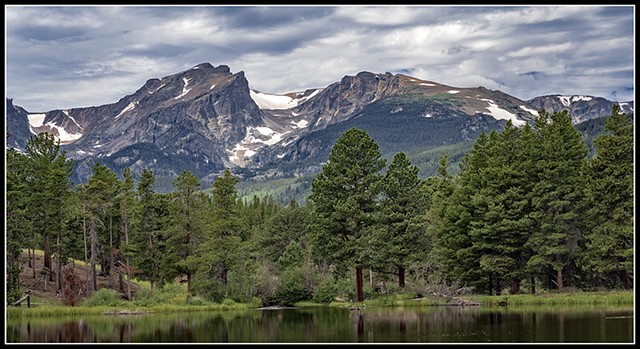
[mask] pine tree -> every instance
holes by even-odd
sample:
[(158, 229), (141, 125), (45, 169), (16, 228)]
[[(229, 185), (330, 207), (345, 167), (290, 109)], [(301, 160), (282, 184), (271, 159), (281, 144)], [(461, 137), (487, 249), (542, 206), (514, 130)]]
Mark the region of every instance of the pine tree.
[(99, 233), (102, 228), (108, 229), (106, 222), (110, 208), (114, 206), (119, 184), (116, 174), (104, 165), (96, 162), (92, 168), (93, 173), (86, 184), (81, 189), (81, 200), (87, 212), (90, 238), (91, 290), (96, 292), (97, 288), (97, 278), (96, 263), (98, 258), (103, 256), (99, 250), (99, 245), (106, 246), (105, 237), (101, 237)]
[(380, 172), (385, 166), (385, 159), (382, 158), (378, 145), (365, 131), (353, 128), (345, 132), (336, 142), (323, 169), (313, 181), (310, 199), (315, 205), (317, 247), (334, 263), (355, 266), (356, 272), (356, 295), (358, 303), (363, 301), (362, 268), (369, 260), (366, 234), (373, 224), (373, 213), (376, 209), (377, 199), (381, 189), (381, 177)]
[(23, 247), (29, 246), (27, 238), (31, 233), (31, 222), (28, 217), (27, 207), (28, 203), (28, 193), (26, 179), (26, 157), (13, 148), (8, 148), (6, 154), (6, 223), (6, 296), (8, 303), (12, 303), (20, 298), (20, 273), (22, 270), (20, 259)]
[(531, 182), (527, 180), (521, 164), (525, 159), (526, 146), (521, 139), (521, 131), (508, 121), (504, 130), (491, 139), (487, 145), (488, 156), (484, 165), (478, 169), (477, 174), (483, 186), (475, 189), (470, 198), (473, 214), (470, 224), (470, 233), (474, 253), (478, 255), (481, 269), (493, 282), (497, 295), (501, 292), (501, 280), (508, 280), (511, 294), (519, 293), (521, 281), (526, 277), (524, 261), (527, 254), (524, 246), (530, 233), (528, 194), (531, 189)]
[(160, 268), (161, 256), (163, 255), (162, 234), (164, 228), (162, 218), (168, 216), (168, 210), (162, 196), (156, 193), (154, 188), (155, 184), (155, 177), (153, 171), (144, 168), (137, 186), (137, 196), (138, 204), (135, 211), (132, 240), (133, 244), (132, 248), (139, 252), (133, 255), (133, 263), (140, 271), (138, 278), (149, 281), (153, 289), (160, 281)]
[(204, 231), (204, 223), (202, 219), (202, 212), (205, 206), (205, 197), (200, 188), (201, 184), (195, 175), (189, 171), (183, 170), (173, 183), (176, 190), (173, 194), (171, 208), (171, 228), (167, 238), (167, 253), (163, 258), (163, 272), (168, 277), (175, 277), (181, 275), (186, 275), (188, 292), (192, 292), (192, 278), (198, 266), (192, 263), (191, 257), (202, 242)]
[(589, 163), (590, 193), (590, 203), (589, 218), (592, 229), (587, 235), (586, 253), (585, 261), (591, 269), (600, 274), (617, 276), (625, 289), (630, 289), (634, 265), (634, 133), (633, 123), (625, 114), (621, 113), (618, 104), (613, 106), (611, 115), (605, 120), (605, 128), (606, 132), (594, 140), (596, 154)]
[(586, 161), (587, 149), (581, 135), (573, 126), (567, 110), (556, 112), (551, 115), (541, 110), (534, 126), (537, 130), (536, 149), (538, 156), (536, 164), (537, 180), (532, 189), (532, 212), (530, 216), (537, 228), (529, 238), (527, 245), (535, 253), (528, 261), (528, 267), (541, 270), (549, 267), (555, 275), (551, 282), (560, 290), (565, 286), (565, 279), (571, 284), (576, 258), (579, 253), (579, 245), (581, 244), (582, 218), (584, 214), (581, 210), (584, 200), (584, 172)]
[(129, 167), (123, 170), (123, 180), (120, 186), (121, 190), (119, 200), (120, 214), (122, 218), (123, 231), (125, 236), (125, 245), (122, 254), (124, 258), (127, 277), (127, 299), (131, 300), (131, 279), (132, 275), (130, 262), (132, 254), (132, 245), (130, 245), (130, 237), (131, 225), (133, 221), (136, 203), (135, 190), (135, 184)]
[(421, 182), (418, 176), (418, 169), (403, 152), (395, 154), (383, 181), (383, 194), (384, 198), (381, 205), (380, 214), (381, 234), (375, 237), (373, 242), (376, 246), (375, 251), (379, 256), (380, 264), (391, 265), (396, 268), (398, 277), (398, 287), (405, 288), (405, 269), (419, 258), (415, 256), (424, 250), (424, 235), (422, 230), (414, 224), (421, 209), (418, 192)]
[[(52, 234), (55, 233), (58, 256), (60, 255), (60, 244), (67, 211), (66, 206), (66, 200), (71, 194), (70, 175), (73, 169), (73, 160), (67, 160), (65, 152), (60, 150), (60, 142), (55, 140), (54, 136), (43, 132), (29, 139), (25, 149), (25, 155), (28, 160), (26, 164), (27, 168), (26, 183), (29, 199), (29, 213), (35, 232), (39, 233), (43, 240), (44, 258), (44, 272), (48, 274), (47, 279), (53, 282), (52, 247)], [(61, 261), (58, 257), (57, 280), (59, 290), (61, 285)]]
[[(237, 265), (250, 258), (242, 248), (247, 229), (245, 223), (241, 218), (236, 186), (239, 181), (237, 177), (233, 176), (229, 170), (225, 170), (214, 182), (209, 207), (203, 207), (203, 212), (207, 212), (206, 223), (206, 231), (203, 235), (203, 243), (197, 248), (197, 253), (190, 257), (190, 262), (197, 268), (197, 286), (198, 292), (215, 300), (220, 300), (228, 288), (229, 280), (229, 275)], [(244, 263), (245, 268), (252, 268), (251, 263)]]

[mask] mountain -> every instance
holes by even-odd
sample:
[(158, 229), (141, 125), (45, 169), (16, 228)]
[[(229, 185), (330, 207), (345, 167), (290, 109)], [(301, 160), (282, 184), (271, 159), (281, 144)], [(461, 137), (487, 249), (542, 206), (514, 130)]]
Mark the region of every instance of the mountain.
[[(277, 95), (250, 89), (243, 72), (232, 73), (228, 66), (203, 63), (190, 69), (161, 78), (152, 78), (136, 91), (114, 103), (92, 107), (33, 113), (13, 104), (13, 100), (7, 99), (7, 146), (23, 149), (30, 135), (45, 131), (53, 134), (60, 140), (62, 150), (75, 161), (74, 181), (80, 183), (87, 180), (96, 161), (106, 165), (119, 175), (126, 166), (130, 168), (135, 179), (145, 167), (151, 169), (167, 191), (171, 190), (170, 182), (183, 170), (191, 171), (205, 183), (210, 183), (227, 167), (245, 179), (275, 178), (310, 175), (318, 172), (338, 137), (350, 127), (364, 128), (378, 143), (384, 156), (390, 159), (396, 151), (404, 151), (420, 166), (423, 177), (434, 172), (440, 153), (446, 151), (454, 161), (467, 151), (480, 133), (502, 128), (508, 119), (518, 126), (532, 122), (540, 109), (572, 108), (574, 120), (579, 121), (610, 114), (612, 102), (597, 97), (582, 97), (544, 96), (525, 101), (501, 92), (484, 88), (457, 88), (401, 74), (361, 72), (324, 87)], [(625, 104), (633, 109), (633, 102)]]
[(580, 95), (548, 95), (536, 97), (526, 102), (533, 106), (538, 110), (543, 109), (551, 113), (566, 109), (572, 117), (573, 124), (578, 124), (588, 120), (598, 118), (611, 114), (612, 106), (616, 103), (620, 105), (621, 112), (628, 114), (633, 113), (633, 102), (624, 102), (620, 103), (607, 100), (601, 97), (597, 97)]

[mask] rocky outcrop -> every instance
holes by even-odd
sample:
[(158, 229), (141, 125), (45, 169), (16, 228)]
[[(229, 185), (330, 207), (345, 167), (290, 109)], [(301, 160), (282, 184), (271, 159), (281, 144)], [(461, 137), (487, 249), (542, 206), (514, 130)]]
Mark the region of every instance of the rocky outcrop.
[(577, 124), (592, 119), (609, 115), (611, 114), (613, 104), (619, 104), (623, 113), (632, 113), (634, 105), (633, 101), (625, 102), (618, 102), (607, 100), (601, 97), (574, 95), (567, 96), (559, 95), (547, 95), (533, 98), (527, 102), (538, 109), (543, 109), (550, 113), (558, 112), (566, 109), (572, 117), (573, 124)]
[[(243, 72), (233, 73), (228, 66), (203, 63), (179, 73), (160, 78), (151, 78), (136, 91), (111, 104), (81, 108), (32, 113), (12, 104), (12, 99), (7, 99), (7, 146), (23, 149), (31, 135), (38, 132), (48, 132), (58, 137), (68, 157), (75, 160), (75, 182), (84, 182), (90, 177), (93, 164), (101, 162), (119, 174), (129, 166), (135, 179), (146, 168), (153, 170), (156, 175), (175, 177), (183, 170), (191, 171), (199, 177), (210, 179), (226, 168), (232, 168), (249, 176), (311, 174), (320, 171), (337, 137), (348, 127), (366, 128), (378, 136), (380, 144), (394, 150), (400, 147), (431, 147), (471, 141), (481, 132), (501, 127), (510, 119), (517, 127), (533, 121), (540, 108), (552, 112), (568, 107), (576, 122), (610, 113), (613, 102), (600, 98), (580, 96), (545, 96), (523, 101), (502, 92), (482, 88), (456, 88), (400, 74), (361, 72), (353, 76), (344, 76), (341, 80), (326, 87), (278, 95), (270, 95), (251, 90)], [(633, 110), (633, 102), (622, 104), (623, 111)]]

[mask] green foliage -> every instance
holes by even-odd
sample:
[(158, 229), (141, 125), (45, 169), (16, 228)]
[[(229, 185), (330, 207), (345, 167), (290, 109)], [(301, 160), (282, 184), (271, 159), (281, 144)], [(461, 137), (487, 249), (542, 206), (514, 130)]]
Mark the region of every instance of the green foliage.
[(262, 200), (267, 200), (284, 206), (289, 204), (291, 201), (295, 201), (302, 205), (306, 203), (306, 200), (311, 191), (311, 184), (315, 175), (301, 175), (296, 177), (286, 178), (274, 178), (258, 180), (241, 180), (237, 186), (239, 199), (246, 204), (252, 201), (256, 197)]
[(371, 225), (377, 197), (381, 189), (381, 176), (378, 172), (385, 166), (385, 160), (381, 158), (377, 143), (363, 131), (356, 129), (351, 129), (344, 134), (335, 145), (330, 155), (328, 163), (324, 165), (323, 170), (313, 181), (311, 199), (314, 203), (316, 223), (319, 228), (317, 232), (318, 246), (325, 250), (320, 253), (325, 253), (336, 262), (361, 264), (365, 257), (363, 253), (363, 233), (367, 225)]
[(633, 271), (634, 245), (633, 246), (634, 232), (633, 226), (634, 220), (634, 152), (633, 148), (634, 138), (633, 124), (626, 115), (621, 113), (618, 105), (614, 105), (611, 116), (607, 118), (605, 124), (606, 132), (595, 139), (596, 154), (589, 163), (588, 174), (590, 181), (588, 196), (589, 203), (588, 218), (593, 226), (592, 230), (586, 234), (586, 248), (583, 264), (600, 277), (607, 279), (606, 275), (618, 275), (623, 288), (630, 288)]
[(313, 301), (319, 303), (328, 304), (335, 300), (336, 294), (337, 292), (333, 280), (327, 279), (319, 284), (316, 288), (313, 295)]
[(535, 152), (538, 156), (535, 163), (536, 173), (535, 183), (531, 192), (531, 199), (533, 224), (538, 227), (531, 235), (527, 244), (535, 254), (544, 258), (532, 259), (528, 266), (539, 270), (549, 268), (555, 273), (554, 284), (560, 289), (564, 287), (565, 279), (579, 252), (576, 247), (580, 245), (580, 232), (584, 210), (585, 184), (584, 172), (586, 164), (587, 149), (581, 136), (571, 123), (571, 118), (566, 110), (549, 115), (543, 110), (536, 122), (537, 138), (535, 138)]
[(309, 290), (305, 287), (303, 274), (301, 268), (292, 268), (284, 271), (281, 275), (281, 281), (280, 286), (272, 296), (266, 299), (266, 304), (273, 304), (277, 305), (290, 306), (299, 301), (307, 300), (312, 298), (311, 290)]
[(167, 283), (159, 287), (152, 288), (148, 287), (142, 287), (138, 290), (134, 304), (136, 305), (150, 307), (150, 306), (168, 304), (186, 304), (186, 303), (190, 297), (186, 289), (186, 285), (178, 283)]
[(121, 306), (123, 303), (119, 293), (115, 290), (107, 288), (102, 288), (92, 294), (91, 297), (85, 300), (80, 304), (83, 306), (92, 306), (90, 307), (99, 306)]
[[(132, 304), (144, 306), (172, 305), (209, 307), (215, 302), (231, 308), (245, 302), (290, 305), (312, 299), (325, 305), (337, 299), (356, 300), (379, 298), (378, 304), (400, 304), (404, 294), (424, 294), (435, 285), (462, 285), (477, 292), (517, 294), (523, 292), (630, 287), (633, 280), (634, 193), (633, 178), (633, 122), (616, 108), (603, 125), (604, 133), (593, 140), (595, 154), (588, 159), (584, 139), (566, 112), (550, 114), (542, 112), (534, 127), (515, 128), (510, 122), (487, 133), (480, 126), (475, 144), (447, 133), (428, 140), (413, 134), (394, 134), (395, 125), (388, 125), (389, 132), (376, 130), (376, 141), (362, 128), (340, 129), (349, 123), (329, 126), (324, 136), (337, 139), (319, 175), (244, 184), (227, 169), (204, 191), (196, 175), (185, 170), (172, 181), (176, 190), (165, 194), (155, 193), (156, 175), (144, 168), (136, 189), (131, 171), (125, 167), (121, 180), (103, 164), (95, 163), (91, 179), (73, 193), (68, 184), (70, 163), (50, 136), (35, 136), (25, 154), (7, 150), (6, 221), (7, 300), (16, 300), (20, 295), (21, 250), (47, 247), (44, 255), (79, 256), (91, 254), (92, 267), (101, 262), (104, 273), (130, 269), (130, 277), (151, 282), (137, 292)], [(462, 121), (443, 115), (454, 110), (456, 98), (436, 95), (439, 115), (425, 123), (423, 97), (408, 94), (400, 99), (413, 101), (401, 110), (393, 99), (378, 101), (377, 109), (368, 108), (350, 124), (363, 125), (389, 120), (378, 116), (392, 112), (403, 125), (447, 127)], [(120, 297), (99, 289), (86, 304), (102, 306), (121, 305)], [(373, 270), (377, 280), (389, 283), (383, 292), (357, 280), (364, 268)], [(304, 191), (310, 192), (309, 200), (297, 200)], [(401, 276), (407, 273), (407, 285), (401, 287)], [(431, 174), (424, 179), (425, 163)], [(113, 271), (110, 262), (121, 262)], [(85, 237), (90, 249), (84, 252)]]

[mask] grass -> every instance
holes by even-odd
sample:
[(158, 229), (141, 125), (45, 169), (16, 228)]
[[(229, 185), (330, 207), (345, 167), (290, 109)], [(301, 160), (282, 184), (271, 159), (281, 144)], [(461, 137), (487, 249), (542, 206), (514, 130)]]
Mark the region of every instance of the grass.
[[(211, 311), (246, 310), (260, 308), (261, 302), (257, 299), (247, 303), (237, 303), (230, 299), (226, 299), (220, 303), (214, 303), (206, 301), (198, 297), (190, 297), (184, 285), (169, 285), (162, 289), (151, 290), (147, 283), (141, 282), (141, 288), (147, 292), (142, 292), (139, 299), (132, 301), (126, 301), (119, 299), (117, 292), (108, 289), (100, 290), (90, 298), (84, 301), (78, 306), (64, 306), (60, 302), (52, 303), (32, 295), (32, 308), (27, 308), (26, 303), (19, 307), (6, 307), (6, 318), (27, 317), (42, 317), (70, 315), (98, 315), (108, 313), (118, 313), (122, 311), (150, 313), (167, 313)], [(633, 305), (635, 296), (633, 290), (627, 291), (547, 293), (491, 296), (485, 295), (471, 295), (459, 297), (471, 302), (476, 302), (485, 307), (501, 306), (505, 305), (514, 306), (622, 306)], [(434, 306), (447, 304), (447, 300), (440, 298), (422, 298), (416, 299), (413, 293), (398, 293), (387, 295), (381, 295), (363, 302), (334, 301), (328, 304), (322, 304), (310, 301), (296, 302), (295, 307), (318, 307), (322, 306), (337, 307), (391, 307)]]
[[(622, 306), (634, 304), (634, 293), (632, 289), (628, 291), (586, 292), (550, 293), (507, 295), (496, 296), (480, 295), (471, 295), (459, 297), (460, 298), (473, 303), (478, 303), (482, 306), (488, 307), (509, 305), (514, 306), (541, 306), (556, 305), (569, 306), (580, 305), (589, 306), (593, 305), (598, 306)], [(449, 302), (442, 298), (414, 298), (414, 294), (394, 294), (390, 295), (379, 296), (372, 299), (368, 299), (361, 303), (353, 302), (332, 302), (327, 306), (338, 307), (358, 307), (362, 306), (373, 307), (390, 307), (399, 306), (403, 307), (414, 306), (434, 306), (445, 305)], [(301, 307), (323, 306), (324, 305), (308, 301), (295, 303), (296, 306)]]
[(608, 292), (579, 292), (557, 293), (526, 294), (493, 296), (484, 296), (480, 295), (468, 297), (486, 306), (507, 305), (634, 305), (634, 291), (610, 291)]
[(7, 318), (12, 318), (25, 316), (34, 317), (54, 317), (68, 315), (96, 315), (125, 312), (162, 313), (181, 313), (188, 312), (211, 311), (246, 310), (258, 308), (258, 305), (254, 303), (239, 303), (224, 301), (221, 303), (213, 303), (202, 305), (190, 305), (168, 304), (145, 306), (137, 306), (133, 303), (123, 302), (117, 305), (81, 306), (72, 306), (55, 305), (37, 306), (32, 308), (22, 307), (6, 307), (6, 314)]

